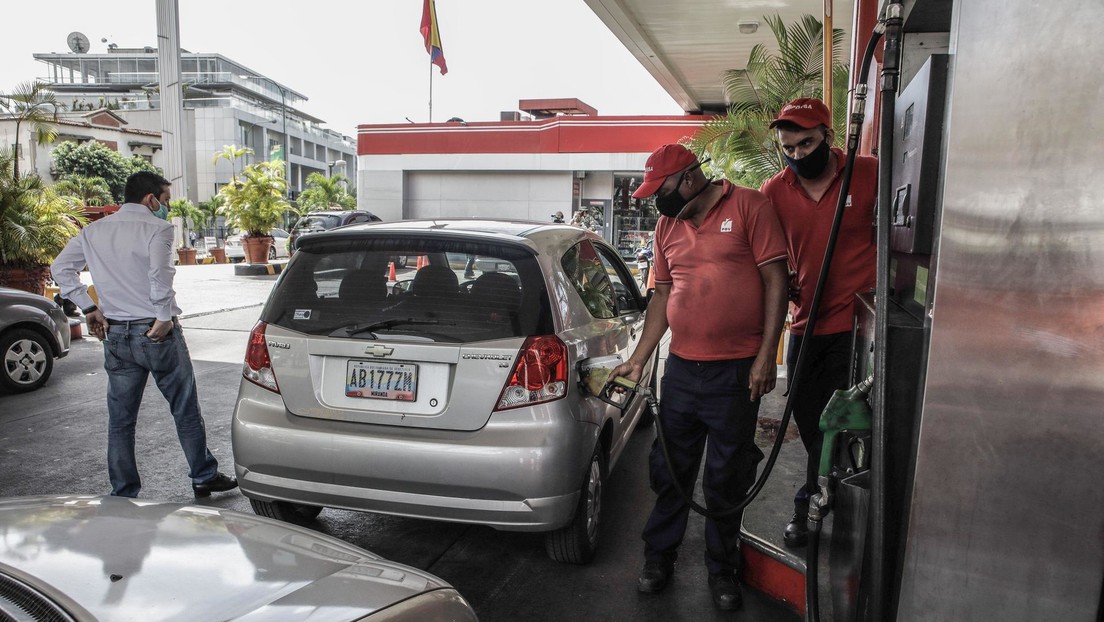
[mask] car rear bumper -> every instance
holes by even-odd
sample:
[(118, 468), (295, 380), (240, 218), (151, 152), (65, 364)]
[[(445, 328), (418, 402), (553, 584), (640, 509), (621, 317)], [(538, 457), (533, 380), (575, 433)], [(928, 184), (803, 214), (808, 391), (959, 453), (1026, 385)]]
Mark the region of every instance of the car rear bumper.
[(287, 502), (492, 526), (503, 530), (546, 531), (564, 526), (573, 516), (584, 471), (597, 440), (597, 426), (575, 420), (562, 404), (493, 414), (487, 426), (472, 433), (372, 425), (299, 417), (287, 412), (279, 396), (243, 381), (233, 420), (232, 436), (236, 472), (242, 492), (251, 499)]

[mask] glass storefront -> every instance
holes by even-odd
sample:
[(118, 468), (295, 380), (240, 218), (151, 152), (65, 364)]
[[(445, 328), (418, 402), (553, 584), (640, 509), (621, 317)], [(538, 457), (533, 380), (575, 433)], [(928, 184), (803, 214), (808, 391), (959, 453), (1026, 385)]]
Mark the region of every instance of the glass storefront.
[(643, 174), (615, 174), (612, 213), (612, 235), (609, 239), (626, 261), (633, 262), (640, 248), (650, 248), (659, 212), (655, 208), (653, 198), (635, 199), (630, 196), (643, 181)]

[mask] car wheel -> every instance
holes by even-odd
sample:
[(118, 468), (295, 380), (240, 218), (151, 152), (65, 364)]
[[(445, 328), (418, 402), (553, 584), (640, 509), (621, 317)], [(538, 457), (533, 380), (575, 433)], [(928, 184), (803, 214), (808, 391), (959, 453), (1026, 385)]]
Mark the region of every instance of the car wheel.
[(277, 257), (277, 252), (275, 246), (270, 246), (272, 247), (269, 247), (268, 255), (268, 259), (271, 260), (275, 260)]
[(576, 564), (585, 564), (591, 561), (598, 547), (602, 510), (603, 489), (607, 470), (605, 455), (600, 444), (596, 447), (584, 476), (574, 517), (568, 525), (555, 531), (547, 533), (545, 538), (546, 552), (554, 561)]
[(311, 523), (321, 512), (324, 507), (300, 504), (283, 501), (262, 501), (250, 498), (250, 503), (255, 514), (302, 526)]
[(0, 374), (0, 388), (12, 393), (20, 393), (35, 390), (44, 384), (51, 375), (54, 358), (52, 349), (46, 339), (34, 331), (26, 329), (14, 329), (0, 336), (0, 356), (2, 356), (3, 368)]
[(395, 261), (396, 267), (401, 268), (406, 268), (407, 266), (408, 260), (406, 256), (397, 256)]

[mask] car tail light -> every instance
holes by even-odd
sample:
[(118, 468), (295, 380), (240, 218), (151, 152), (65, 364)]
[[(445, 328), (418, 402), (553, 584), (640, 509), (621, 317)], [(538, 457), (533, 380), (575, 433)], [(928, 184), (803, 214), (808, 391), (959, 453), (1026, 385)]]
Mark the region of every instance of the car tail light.
[(243, 377), (251, 382), (276, 393), (280, 393), (272, 367), (266, 340), (265, 331), (267, 326), (266, 322), (258, 322), (252, 330), (249, 336), (243, 369)]
[(521, 347), (517, 360), (501, 395), (495, 410), (503, 410), (542, 403), (562, 398), (567, 394), (568, 369), (566, 345), (555, 335), (528, 337)]

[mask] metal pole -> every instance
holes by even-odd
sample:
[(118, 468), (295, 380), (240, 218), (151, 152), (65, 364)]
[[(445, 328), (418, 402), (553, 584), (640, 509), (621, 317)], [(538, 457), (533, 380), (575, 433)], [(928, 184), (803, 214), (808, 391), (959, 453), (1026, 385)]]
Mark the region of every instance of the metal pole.
[(429, 64), (429, 101), (428, 105), (429, 111), (429, 123), (432, 123), (432, 100), (433, 68), (432, 59)]
[(162, 138), (165, 176), (174, 186), (173, 194), (179, 197), (189, 197), (183, 143), (183, 90), (181, 83), (180, 44), (177, 0), (156, 0), (159, 82), (161, 106)]
[(272, 81), (279, 88), (281, 96), (281, 107), (283, 127), (283, 153), (285, 164), (286, 190), (286, 194), (289, 201), (291, 200), (291, 171), (289, 145), (289, 139), (287, 131), (286, 89)]
[(822, 82), (823, 95), (822, 99), (829, 111), (829, 118), (832, 119), (833, 107), (833, 78), (832, 74), (834, 53), (833, 32), (833, 0), (824, 0), (823, 40), (823, 59)]

